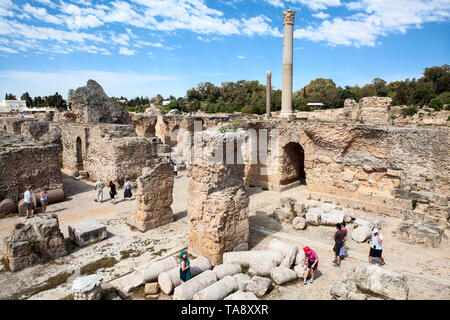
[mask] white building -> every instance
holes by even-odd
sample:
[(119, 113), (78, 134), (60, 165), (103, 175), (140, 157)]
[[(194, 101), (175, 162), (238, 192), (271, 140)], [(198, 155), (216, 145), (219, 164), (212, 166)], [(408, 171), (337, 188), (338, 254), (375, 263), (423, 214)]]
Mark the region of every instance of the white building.
[(307, 106), (309, 106), (314, 110), (324, 109), (325, 107), (326, 106), (322, 103), (307, 103)]
[(25, 100), (4, 100), (0, 101), (0, 112), (22, 111), (27, 108)]

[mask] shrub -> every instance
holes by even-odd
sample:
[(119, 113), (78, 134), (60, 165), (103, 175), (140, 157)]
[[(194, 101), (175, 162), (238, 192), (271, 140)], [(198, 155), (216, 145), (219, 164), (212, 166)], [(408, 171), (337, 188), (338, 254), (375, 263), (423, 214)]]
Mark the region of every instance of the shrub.
[(249, 105), (247, 105), (243, 107), (241, 111), (242, 113), (251, 114), (253, 113), (253, 108)]
[(418, 108), (415, 106), (411, 107), (410, 107), (402, 109), (402, 114), (405, 116), (412, 116), (418, 112)]
[(430, 101), (429, 106), (436, 110), (437, 111), (443, 110), (442, 109), (443, 104), (442, 102), (439, 98), (435, 98)]

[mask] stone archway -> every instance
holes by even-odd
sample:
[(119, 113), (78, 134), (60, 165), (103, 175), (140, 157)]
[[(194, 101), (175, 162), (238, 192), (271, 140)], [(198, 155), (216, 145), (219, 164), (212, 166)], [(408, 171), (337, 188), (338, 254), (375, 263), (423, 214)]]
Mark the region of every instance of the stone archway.
[(77, 170), (84, 170), (83, 162), (82, 147), (82, 142), (80, 137), (77, 137), (76, 142), (76, 158)]
[(281, 164), (281, 179), (280, 184), (285, 185), (293, 183), (298, 181), (302, 184), (306, 184), (306, 175), (304, 167), (304, 150), (300, 144), (295, 142), (289, 142), (283, 147), (282, 151)]

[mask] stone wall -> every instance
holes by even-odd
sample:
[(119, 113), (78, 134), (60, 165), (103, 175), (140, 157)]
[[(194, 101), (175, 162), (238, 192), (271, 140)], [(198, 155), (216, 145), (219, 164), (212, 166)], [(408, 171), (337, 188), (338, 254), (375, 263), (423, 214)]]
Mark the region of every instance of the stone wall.
[(84, 123), (116, 123), (121, 124), (126, 123), (128, 117), (128, 113), (114, 101), (108, 97), (101, 86), (93, 80), (89, 80), (86, 86), (76, 89), (71, 98), (72, 107), (72, 111), (76, 116), (77, 122)]
[(203, 155), (210, 157), (192, 164), (192, 177), (188, 190), (188, 216), (191, 222), (191, 227), (189, 237), (189, 251), (195, 255), (201, 255), (207, 257), (214, 265), (222, 262), (222, 256), (224, 252), (236, 250), (247, 250), (249, 233), (248, 210), (249, 199), (244, 187), (244, 164), (230, 164), (208, 161), (206, 159), (212, 159), (216, 155), (220, 154), (219, 148), (223, 146), (226, 138), (245, 138), (245, 132), (225, 133), (210, 130), (202, 132), (198, 137), (202, 139)]
[(32, 186), (33, 191), (38, 192), (44, 187), (48, 189), (62, 189), (62, 181), (58, 158), (59, 146), (54, 144), (48, 144), (42, 143), (13, 134), (0, 131), (0, 201), (6, 198), (12, 199), (16, 201), (21, 199), (28, 185)]
[(129, 224), (143, 232), (156, 227), (169, 223), (173, 220), (171, 205), (173, 201), (173, 194), (174, 176), (172, 166), (165, 162), (157, 165), (153, 168), (148, 170), (144, 170), (144, 174), (136, 180), (137, 185), (136, 200), (137, 202), (135, 215), (126, 220)]
[(3, 246), (6, 262), (11, 271), (16, 271), (41, 263), (47, 262), (54, 259), (66, 256), (68, 252), (64, 241), (64, 237), (59, 228), (59, 222), (56, 214), (44, 214), (32, 218), (28, 220), (23, 224), (19, 223), (14, 225), (8, 237), (4, 239)]
[[(290, 185), (293, 171), (291, 164), (303, 160), (303, 164), (297, 164), (304, 169), (306, 186), (311, 193), (316, 193), (338, 199), (342, 202), (359, 202), (368, 208), (372, 205), (371, 210), (388, 214), (402, 215), (444, 224), (448, 222), (449, 215), (448, 202), (449, 187), (448, 152), (450, 148), (449, 129), (436, 127), (406, 128), (357, 124), (317, 123), (299, 122), (290, 124), (276, 122), (263, 124), (268, 129), (278, 129), (279, 137), (278, 152), (269, 149), (268, 163), (260, 166), (246, 162), (246, 183), (278, 190)], [(289, 143), (297, 146), (297, 155), (290, 155), (285, 151)], [(261, 174), (261, 168), (270, 174)], [(300, 176), (297, 184), (301, 183)]]
[(95, 180), (102, 176), (104, 181), (116, 181), (123, 185), (124, 179), (130, 179), (134, 180), (142, 174), (142, 169), (146, 167), (151, 167), (158, 156), (157, 149), (158, 143), (146, 138), (137, 136), (132, 125), (114, 125), (100, 124), (94, 125), (72, 124), (61, 126), (63, 150), (63, 169), (66, 174), (75, 174), (80, 170), (88, 172), (90, 179)]

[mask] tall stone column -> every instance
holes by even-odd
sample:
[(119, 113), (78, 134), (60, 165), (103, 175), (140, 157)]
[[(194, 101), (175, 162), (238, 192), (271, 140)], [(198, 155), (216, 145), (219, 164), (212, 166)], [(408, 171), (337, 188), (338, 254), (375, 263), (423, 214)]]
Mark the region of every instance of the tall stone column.
[(282, 106), (280, 116), (284, 117), (288, 117), (293, 115), (292, 108), (292, 90), (293, 68), (293, 28), (295, 16), (295, 10), (284, 10), (283, 13), (283, 22), (284, 26), (283, 41), (283, 51), (282, 74)]
[[(244, 187), (244, 164), (234, 163), (235, 151), (234, 147), (218, 150), (232, 141), (244, 141), (247, 134), (243, 131), (220, 133), (222, 132), (209, 130), (198, 133), (202, 146), (202, 153), (205, 158), (201, 161), (195, 161), (192, 166), (192, 176), (189, 186), (187, 204), (188, 214), (191, 224), (188, 251), (194, 255), (207, 257), (213, 266), (222, 263), (222, 256), (224, 252), (244, 250), (248, 250), (249, 225), (248, 214), (249, 198)], [(218, 154), (231, 161), (217, 161), (213, 161)]]
[(266, 85), (266, 115), (269, 116), (271, 115), (271, 88), (272, 90), (271, 81), (272, 71), (267, 71), (266, 74), (267, 78)]

